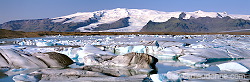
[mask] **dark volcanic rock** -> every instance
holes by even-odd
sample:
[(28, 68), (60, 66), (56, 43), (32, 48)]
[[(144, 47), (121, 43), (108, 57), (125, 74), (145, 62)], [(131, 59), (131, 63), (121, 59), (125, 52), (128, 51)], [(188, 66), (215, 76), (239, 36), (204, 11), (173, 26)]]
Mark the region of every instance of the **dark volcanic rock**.
[(181, 18), (173, 18), (173, 17), (169, 19), (169, 20), (165, 22), (161, 22), (161, 23), (149, 21), (140, 31), (143, 32), (218, 32), (229, 31), (245, 29), (250, 29), (250, 20), (238, 19), (233, 19), (229, 17), (216, 17), (218, 18), (203, 17), (197, 18), (183, 19), (183, 16), (185, 16), (185, 13), (181, 13), (179, 17)]
[[(116, 29), (125, 27), (129, 26), (129, 21), (130, 17), (125, 17), (127, 18), (122, 18), (115, 22), (108, 24), (99, 24), (98, 27), (94, 28), (92, 28), (92, 31), (100, 31), (112, 29)], [(85, 30), (87, 30), (86, 28)]]
[[(90, 18), (84, 22), (75, 22), (77, 23), (73, 22), (69, 23), (57, 22), (53, 22), (53, 19), (41, 19), (25, 20), (19, 20), (11, 21), (4, 23), (1, 25), (1, 29), (4, 29), (16, 31), (35, 32), (40, 31), (48, 31), (65, 32), (70, 32), (77, 31), (76, 29), (80, 27), (86, 26), (90, 24), (99, 21), (95, 18), (93, 17), (91, 18)], [(71, 20), (69, 19), (64, 19), (67, 20)]]

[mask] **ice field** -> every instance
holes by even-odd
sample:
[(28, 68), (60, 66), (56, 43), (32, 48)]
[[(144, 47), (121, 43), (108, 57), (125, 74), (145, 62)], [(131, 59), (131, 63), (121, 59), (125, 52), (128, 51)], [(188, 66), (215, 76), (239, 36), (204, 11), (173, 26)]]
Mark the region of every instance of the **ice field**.
[[(0, 75), (0, 81), (32, 81), (34, 82), (39, 81), (43, 82), (56, 81), (109, 81), (148, 81), (150, 80), (155, 82), (178, 81), (197, 81), (201, 82), (206, 81), (247, 81), (249, 80), (248, 76), (250, 68), (250, 35), (224, 35), (218, 34), (220, 35), (103, 35), (81, 36), (63, 36), (59, 35), (55, 36), (49, 36), (34, 38), (0, 39), (0, 68), (1, 66)], [(133, 52), (138, 53), (144, 53), (157, 58), (156, 68), (146, 69), (136, 66), (124, 69), (125, 63), (113, 63), (109, 61), (101, 61), (96, 58), (99, 57), (109, 56), (116, 57), (113, 61), (121, 61), (124, 59), (122, 55)], [(53, 64), (57, 68), (47, 67), (34, 60), (28, 54), (33, 54), (46, 53), (49, 52), (54, 52), (66, 55), (75, 63), (67, 66), (67, 68), (58, 68), (58, 65)], [(85, 66), (103, 66), (97, 69), (102, 71), (96, 71), (92, 68), (87, 68), (93, 70), (81, 71), (86, 69)], [(32, 60), (31, 64), (22, 63)], [(39, 74), (42, 74), (41, 78), (37, 78)], [(126, 74), (128, 70), (131, 74)], [(114, 72), (119, 72), (118, 74), (114, 74)], [(11, 62), (16, 64), (10, 65)], [(107, 67), (110, 65), (115, 67)], [(32, 64), (34, 61), (36, 65)], [(133, 70), (133, 73), (130, 71)]]

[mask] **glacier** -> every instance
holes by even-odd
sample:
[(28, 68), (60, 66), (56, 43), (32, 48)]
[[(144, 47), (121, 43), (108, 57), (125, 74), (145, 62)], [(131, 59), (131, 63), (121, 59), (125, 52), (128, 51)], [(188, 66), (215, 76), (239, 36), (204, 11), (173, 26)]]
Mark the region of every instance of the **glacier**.
[[(127, 27), (116, 29), (105, 30), (102, 32), (137, 32), (141, 30), (143, 26), (145, 26), (150, 20), (154, 22), (163, 22), (167, 21), (172, 17), (179, 18), (179, 16), (182, 12), (181, 11), (177, 12), (166, 12), (153, 10), (145, 9), (131, 9), (121, 8), (117, 8), (115, 9), (107, 10), (103, 10), (91, 12), (80, 12), (73, 14), (65, 16), (58, 17), (52, 18), (53, 20), (53, 22), (62, 22), (66, 23), (75, 22), (83, 22), (87, 20), (92, 17), (97, 18), (98, 20), (98, 22), (90, 24), (90, 25), (78, 28), (81, 32), (89, 32), (89, 30), (84, 30), (87, 28), (89, 29), (94, 28), (98, 26), (98, 24), (107, 24), (112, 23), (122, 18), (129, 17), (130, 17), (129, 22), (129, 26)], [(186, 16), (182, 18), (186, 19), (204, 17), (209, 17), (213, 18), (220, 17), (220, 18), (229, 16), (230, 17), (234, 19), (241, 19), (250, 20), (250, 15), (241, 15), (229, 14), (225, 12), (206, 12), (199, 10), (198, 11), (190, 12), (183, 12), (187, 15)], [(66, 19), (70, 19), (71, 20), (63, 21)]]

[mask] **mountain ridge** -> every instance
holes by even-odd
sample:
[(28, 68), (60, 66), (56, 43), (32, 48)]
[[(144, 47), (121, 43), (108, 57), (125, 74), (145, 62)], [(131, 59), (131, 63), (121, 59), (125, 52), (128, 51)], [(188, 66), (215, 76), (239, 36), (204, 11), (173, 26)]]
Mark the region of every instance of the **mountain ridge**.
[(218, 18), (202, 17), (195, 19), (191, 19), (173, 18), (169, 19), (168, 21), (159, 23), (160, 22), (154, 22), (150, 21), (142, 28), (140, 32), (204, 32), (202, 33), (211, 32), (215, 33), (220, 32), (225, 32), (236, 31), (240, 32), (241, 30), (244, 31), (243, 29), (250, 29), (250, 20), (238, 19), (233, 19), (227, 16), (227, 17)]
[[(43, 31), (47, 31), (68, 32), (73, 32), (77, 31), (86, 32), (96, 32), (100, 31), (105, 32), (139, 32), (149, 21), (156, 22), (165, 22), (172, 18), (172, 17), (176, 18), (180, 18), (180, 14), (185, 14), (185, 16), (181, 16), (182, 19), (196, 19), (201, 17), (220, 18), (226, 17), (228, 16), (233, 19), (239, 19), (250, 20), (250, 15), (234, 15), (228, 14), (225, 12), (205, 12), (200, 10), (192, 12), (166, 12), (153, 10), (145, 9), (131, 9), (122, 8), (118, 8), (114, 9), (108, 10), (103, 10), (91, 12), (80, 12), (73, 14), (68, 15), (59, 17), (44, 19), (35, 19), (27, 20), (25, 21), (29, 21), (33, 20), (33, 22), (23, 22), (19, 24), (17, 23), (23, 20), (18, 20), (14, 21), (15, 23), (6, 22), (1, 25), (0, 27), (1, 29), (5, 29), (17, 31), (24, 31), (28, 32)], [(118, 21), (128, 17), (130, 18), (126, 21), (124, 22)], [(236, 29), (234, 30), (238, 30), (240, 29)], [(46, 22), (48, 23), (43, 23)], [(98, 29), (100, 30), (95, 30)]]

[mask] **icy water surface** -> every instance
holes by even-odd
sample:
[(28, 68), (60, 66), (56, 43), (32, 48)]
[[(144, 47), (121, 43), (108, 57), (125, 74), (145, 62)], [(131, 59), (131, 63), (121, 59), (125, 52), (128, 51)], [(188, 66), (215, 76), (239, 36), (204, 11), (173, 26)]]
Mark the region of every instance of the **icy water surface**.
[[(133, 52), (140, 53), (146, 53), (155, 57), (160, 61), (156, 64), (157, 70), (153, 72), (149, 72), (145, 78), (151, 78), (148, 80), (155, 81), (216, 81), (246, 81), (249, 79), (246, 77), (240, 77), (233, 79), (227, 80), (225, 75), (234, 75), (234, 76), (243, 74), (243, 76), (247, 76), (249, 72), (250, 64), (249, 65), (250, 52), (249, 45), (250, 41), (250, 37), (247, 35), (114, 35), (110, 36), (50, 36), (35, 38), (27, 38), (5, 39), (0, 39), (1, 44), (0, 47), (2, 49), (16, 48), (26, 52), (32, 53), (41, 52), (56, 52), (64, 54), (68, 56), (78, 63), (82, 60), (81, 54), (75, 52), (88, 52), (84, 50), (86, 45), (92, 45), (98, 48), (103, 51), (107, 51), (117, 55), (123, 55), (127, 53)], [(22, 73), (17, 73), (10, 75), (6, 75), (6, 71), (0, 71), (0, 82), (4, 81), (11, 82), (13, 76), (21, 74)], [(91, 54), (95, 54), (95, 52), (91, 52)], [(71, 67), (66, 69), (72, 69)], [(216, 76), (220, 76), (219, 78)]]

